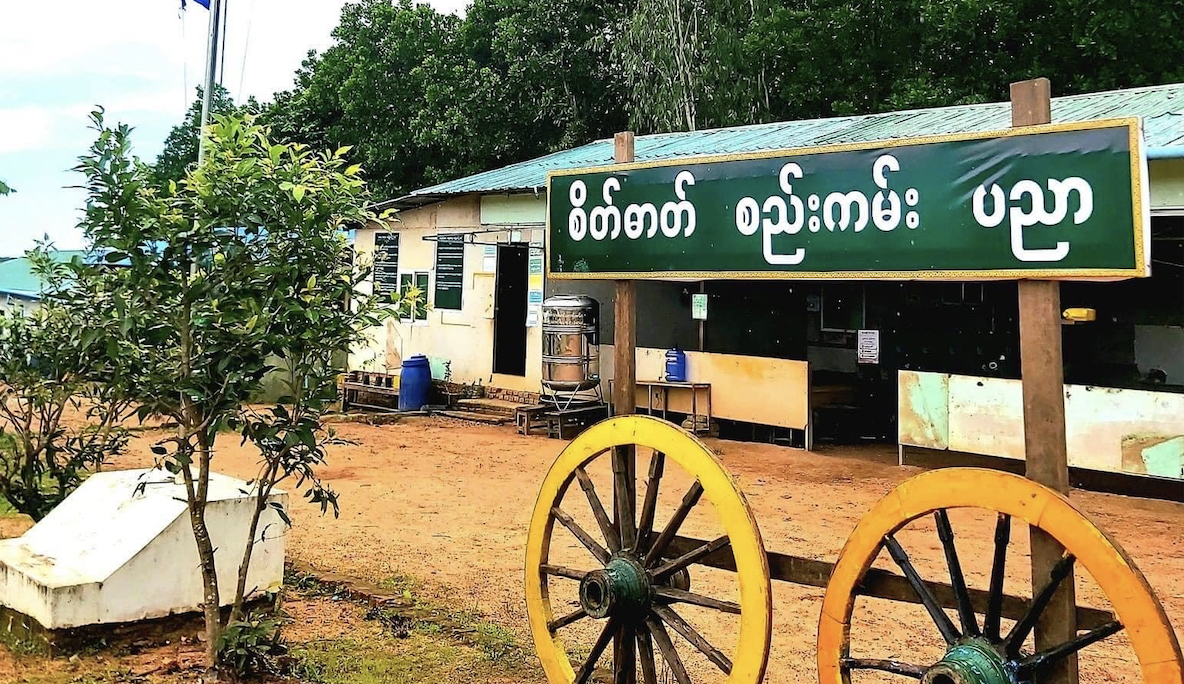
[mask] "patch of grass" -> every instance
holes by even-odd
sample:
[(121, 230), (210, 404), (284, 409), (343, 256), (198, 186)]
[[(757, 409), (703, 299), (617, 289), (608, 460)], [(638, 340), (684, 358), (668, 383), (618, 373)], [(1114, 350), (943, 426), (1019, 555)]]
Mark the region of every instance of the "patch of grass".
[[(402, 605), (369, 606), (363, 617), (383, 625), (383, 638), (362, 643), (352, 639), (333, 640), (292, 647), (292, 653), (298, 668), (291, 674), (316, 684), (396, 682), (411, 684), (460, 681), (530, 682), (543, 680), (540, 669), (529, 651), (521, 645), (512, 631), (490, 620), (478, 610), (459, 608), (437, 591), (430, 597), (420, 581), (408, 575), (396, 574), (377, 582), (378, 589), (403, 598)], [(289, 586), (300, 587), (302, 592), (336, 596), (325, 584), (309, 578), (288, 577)]]
[(490, 661), (477, 649), (429, 634), (414, 633), (403, 639), (390, 638), (361, 640), (345, 639), (315, 642), (293, 649), (296, 665), (291, 674), (313, 684), (384, 684), (395, 682), (402, 684), (441, 684), (495, 681), (524, 681), (517, 672), (506, 671)]
[(420, 591), (421, 585), (419, 581), (407, 575), (397, 573), (384, 578), (378, 582), (377, 586), (382, 589), (403, 594), (405, 598), (410, 599), (412, 594)]
[(513, 666), (522, 666), (533, 662), (529, 652), (520, 645), (515, 634), (501, 625), (490, 621), (480, 612), (474, 609), (461, 609), (437, 599), (425, 597), (422, 585), (417, 579), (403, 574), (397, 574), (382, 579), (378, 584), (379, 588), (399, 594), (412, 604), (410, 608), (396, 608), (374, 607), (367, 612), (367, 619), (377, 619), (398, 636), (413, 631), (420, 634), (442, 634), (450, 636), (481, 651), (491, 663)]
[(6, 630), (0, 630), (0, 643), (10, 651), (15, 657), (48, 657), (50, 653), (48, 646), (43, 640), (32, 637), (25, 637)]

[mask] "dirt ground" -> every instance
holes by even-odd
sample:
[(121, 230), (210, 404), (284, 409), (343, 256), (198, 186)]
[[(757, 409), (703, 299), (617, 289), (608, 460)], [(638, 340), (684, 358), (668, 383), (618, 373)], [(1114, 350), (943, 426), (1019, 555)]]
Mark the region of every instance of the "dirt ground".
[[(530, 644), (525, 618), (523, 567), (527, 527), (540, 482), (564, 444), (556, 440), (515, 435), (512, 429), (421, 417), (383, 426), (337, 424), (338, 433), (355, 444), (334, 447), (322, 476), (340, 493), (341, 515), (337, 520), (293, 499), (289, 555), (316, 568), (378, 581), (391, 576), (413, 576), (458, 608), (480, 611)], [(815, 453), (760, 444), (709, 440), (709, 444), (738, 480), (755, 513), (767, 550), (833, 561), (859, 518), (884, 494), (920, 469), (896, 466), (892, 447), (834, 447)], [(1076, 491), (1071, 498), (1124, 546), (1154, 587), (1178, 632), (1184, 617), (1184, 505)], [(920, 607), (860, 598), (852, 631), (853, 653), (873, 657), (897, 657), (919, 663), (932, 662), (939, 654), (936, 631)], [(774, 582), (774, 634), (767, 683), (794, 684), (816, 680), (814, 643), (822, 590)], [(963, 566), (970, 585), (985, 588), (990, 566), (994, 517), (970, 510), (951, 513)], [(1082, 681), (1139, 682), (1133, 654), (1120, 635), (1082, 656)], [(916, 523), (897, 535), (925, 578), (949, 580), (933, 525)], [(726, 652), (733, 651), (736, 618), (688, 607), (683, 615)], [(219, 471), (245, 478), (254, 476), (256, 456), (230, 436), (219, 442), (215, 465)], [(1027, 594), (1027, 532), (1017, 525), (1008, 570), (1008, 593)], [(691, 576), (694, 591), (735, 599), (735, 575), (696, 566)], [(676, 471), (663, 479), (658, 520), (663, 523), (692, 480)], [(591, 561), (572, 537), (556, 533), (551, 558), (590, 569)], [(720, 534), (710, 506), (699, 506), (684, 527), (684, 533), (705, 539)], [(151, 462), (152, 433), (144, 433), (113, 467), (141, 466)], [(596, 529), (581, 491), (573, 486), (563, 506), (588, 529)], [(700, 681), (724, 681), (684, 642), (679, 649)], [(569, 612), (575, 589), (555, 579), (552, 599), (557, 613)], [(607, 458), (601, 458), (588, 469), (603, 496), (610, 492)], [(583, 621), (564, 634), (569, 643), (583, 641), (585, 653), (597, 626)], [(1088, 578), (1078, 578), (1080, 601), (1105, 608), (1105, 601)], [(644, 474), (648, 456), (642, 455), (637, 469)]]

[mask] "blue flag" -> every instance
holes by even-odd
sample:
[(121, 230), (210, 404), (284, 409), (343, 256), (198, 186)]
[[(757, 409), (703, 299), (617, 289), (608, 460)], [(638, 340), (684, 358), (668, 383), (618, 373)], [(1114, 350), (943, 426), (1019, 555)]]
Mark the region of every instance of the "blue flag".
[[(193, 1), (209, 10), (209, 0), (193, 0)], [(185, 9), (187, 5), (187, 0), (181, 0), (181, 5), (182, 9)]]

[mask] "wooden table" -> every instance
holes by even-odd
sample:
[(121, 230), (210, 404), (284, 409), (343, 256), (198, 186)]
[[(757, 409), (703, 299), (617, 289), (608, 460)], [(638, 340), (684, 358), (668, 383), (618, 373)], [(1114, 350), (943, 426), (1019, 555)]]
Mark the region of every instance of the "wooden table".
[[(649, 415), (654, 415), (656, 409), (654, 400), (656, 388), (661, 392), (662, 398), (660, 411), (662, 419), (667, 419), (669, 408), (669, 398), (671, 390), (689, 390), (691, 394), (691, 411), (690, 415), (693, 427), (692, 431), (698, 434), (709, 434), (712, 417), (711, 383), (665, 381), (665, 380), (638, 380), (634, 382), (637, 388), (645, 388), (647, 393), (647, 408)], [(701, 391), (705, 398), (705, 414), (699, 414), (699, 396)], [(701, 428), (697, 419), (700, 415), (704, 415), (706, 420)], [(610, 397), (611, 395), (612, 380), (610, 381)]]

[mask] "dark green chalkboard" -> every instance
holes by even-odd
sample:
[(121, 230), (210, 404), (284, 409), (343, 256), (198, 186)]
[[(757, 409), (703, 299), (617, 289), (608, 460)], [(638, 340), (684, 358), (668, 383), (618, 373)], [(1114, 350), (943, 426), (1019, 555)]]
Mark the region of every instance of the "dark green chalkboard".
[(375, 242), (373, 268), (373, 292), (378, 295), (388, 295), (399, 292), (398, 264), (399, 248), (399, 233), (380, 232), (375, 235)]
[(437, 239), (436, 254), (436, 275), (434, 293), (434, 307), (438, 309), (457, 310), (462, 309), (462, 301), (464, 266), (464, 235), (439, 235)]

